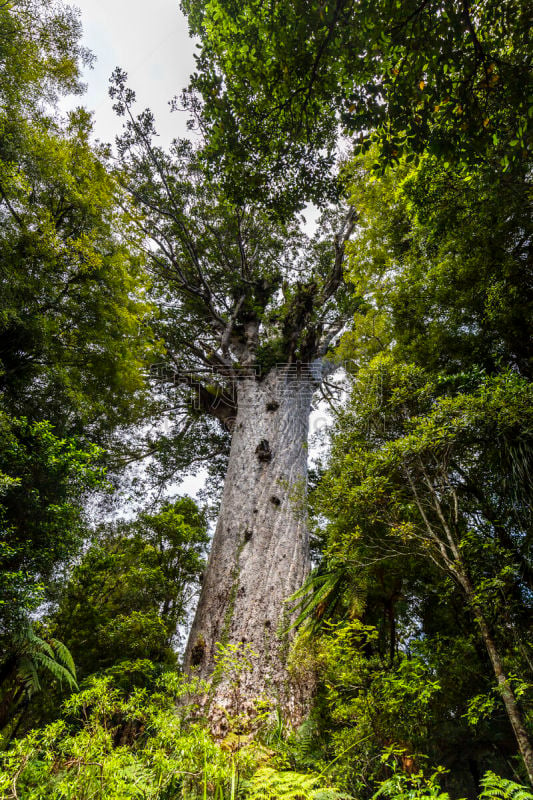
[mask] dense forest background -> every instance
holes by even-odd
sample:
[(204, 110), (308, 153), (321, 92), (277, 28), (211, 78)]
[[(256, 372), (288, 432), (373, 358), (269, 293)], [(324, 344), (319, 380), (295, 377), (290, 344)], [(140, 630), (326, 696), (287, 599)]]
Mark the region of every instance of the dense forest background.
[[(523, 0), (319, 1), (186, 0), (181, 4), (199, 44), (196, 71), (180, 102), (190, 115), (192, 136), (161, 149), (150, 111), (135, 111), (135, 94), (118, 68), (110, 90), (125, 129), (114, 145), (94, 145), (87, 110), (60, 113), (59, 98), (82, 93), (81, 69), (92, 57), (82, 46), (79, 14), (56, 0), (9, 0), (0, 4), (0, 797), (13, 800), (114, 798), (319, 799), (348, 798), (533, 798), (533, 635), (532, 484), (533, 473), (531, 164), (530, 9)], [(324, 379), (319, 393), (331, 416), (327, 453), (312, 465), (308, 506), (314, 570), (286, 608), (288, 673), (293, 684), (315, 687), (307, 718), (297, 727), (261, 696), (251, 717), (242, 689), (253, 670), (254, 650), (221, 641), (212, 685), (180, 667), (185, 635), (206, 570), (210, 521), (216, 514), (233, 428), (227, 371), (249, 356), (259, 379), (281, 361), (300, 365), (319, 353), (339, 380)], [(204, 701), (223, 674), (233, 700), (222, 734), (213, 732)], [(209, 476), (203, 504), (172, 493), (178, 480), (200, 468)], [(316, 233), (306, 234), (300, 216), (310, 202), (317, 208)], [(245, 332), (254, 324), (264, 338), (243, 346)]]

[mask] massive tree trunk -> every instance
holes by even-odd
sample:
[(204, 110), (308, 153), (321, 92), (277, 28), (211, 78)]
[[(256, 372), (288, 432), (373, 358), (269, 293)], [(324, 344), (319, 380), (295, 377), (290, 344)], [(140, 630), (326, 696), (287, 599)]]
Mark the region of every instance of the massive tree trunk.
[[(286, 717), (296, 724), (305, 711), (308, 687), (292, 685), (286, 670), (289, 613), (285, 600), (302, 585), (310, 567), (309, 546), (305, 507), (308, 423), (314, 383), (309, 369), (294, 366), (276, 367), (263, 379), (243, 378), (238, 382), (237, 410), (221, 507), (197, 610), (185, 654), (185, 668), (213, 682), (209, 703), (209, 715), (216, 725), (223, 724), (223, 708), (233, 713), (251, 710), (254, 698), (266, 696), (280, 705)], [(241, 671), (237, 688), (231, 671), (216, 670), (217, 643), (251, 648), (256, 655), (250, 657), (251, 668)]]

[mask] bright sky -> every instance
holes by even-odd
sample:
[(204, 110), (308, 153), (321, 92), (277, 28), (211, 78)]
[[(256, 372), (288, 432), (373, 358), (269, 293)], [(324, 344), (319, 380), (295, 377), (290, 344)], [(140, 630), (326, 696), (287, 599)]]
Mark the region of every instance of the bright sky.
[(122, 124), (112, 110), (112, 102), (108, 96), (108, 80), (114, 68), (118, 65), (128, 73), (130, 87), (136, 91), (139, 111), (148, 106), (156, 115), (156, 124), (163, 145), (168, 144), (172, 138), (186, 134), (186, 113), (178, 111), (171, 113), (168, 104), (172, 97), (180, 94), (194, 68), (194, 42), (189, 38), (187, 22), (180, 10), (178, 0), (73, 0), (72, 4), (81, 10), (84, 33), (84, 44), (89, 47), (97, 58), (94, 68), (84, 74), (89, 91), (81, 98), (74, 98), (73, 106), (81, 103), (94, 112), (96, 137), (104, 141), (113, 141)]

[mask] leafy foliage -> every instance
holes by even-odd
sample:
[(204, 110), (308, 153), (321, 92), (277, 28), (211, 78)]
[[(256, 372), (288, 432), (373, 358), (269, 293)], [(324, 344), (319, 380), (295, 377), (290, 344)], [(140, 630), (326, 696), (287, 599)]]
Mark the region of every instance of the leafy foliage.
[[(502, 714), (505, 699), (510, 721), (521, 717), (525, 742), (530, 734), (530, 655), (531, 517), (528, 496), (531, 485), (531, 351), (523, 336), (531, 314), (529, 241), (531, 223), (521, 215), (527, 204), (528, 178), (517, 169), (512, 182), (495, 166), (463, 173), (426, 156), (416, 167), (404, 160), (396, 169), (377, 179), (366, 156), (346, 167), (359, 216), (357, 230), (349, 246), (349, 275), (361, 300), (352, 330), (345, 335), (338, 352), (351, 374), (351, 401), (339, 412), (330, 463), (314, 501), (324, 556), (315, 576), (301, 592), (302, 616), (320, 631), (326, 687), (323, 698), (336, 755), (355, 745), (338, 764), (353, 792), (365, 791), (359, 781), (381, 779), (373, 761), (378, 750), (389, 745), (387, 732), (410, 753), (425, 753), (451, 770), (442, 780), (450, 795), (471, 793), (486, 768), (506, 770), (504, 760), (511, 731)], [(327, 625), (340, 619), (374, 627), (374, 635), (350, 640), (342, 657)], [(408, 701), (396, 719), (394, 697), (405, 697), (400, 686), (430, 700), (415, 705), (419, 719), (410, 720)], [(397, 686), (393, 695), (382, 694), (382, 680)], [(424, 669), (417, 681), (417, 658)], [(361, 747), (356, 742), (367, 734), (370, 738)], [(509, 188), (509, 205), (500, 206)]]
[(318, 777), (262, 767), (254, 778), (258, 766), (265, 757), (265, 748), (252, 741), (234, 751), (217, 745), (201, 724), (187, 721), (193, 708), (188, 702), (188, 698), (203, 688), (169, 671), (160, 678), (154, 691), (139, 688), (128, 694), (117, 688), (111, 677), (93, 678), (83, 691), (70, 697), (64, 704), (64, 718), (15, 742), (10, 751), (3, 754), (0, 789), (5, 795), (14, 789), (21, 800), (36, 800), (44, 795), (59, 799), (68, 790), (83, 799), (96, 792), (102, 797), (184, 798), (233, 797), (237, 796), (303, 798), (330, 800), (346, 796), (332, 790), (317, 788)]
[(348, 335), (346, 357), (356, 361), (369, 358), (386, 348), (393, 347), (403, 361), (416, 363), (438, 374), (450, 376), (449, 391), (464, 389), (484, 371), (491, 373), (503, 366), (515, 367), (523, 376), (531, 377), (531, 352), (522, 334), (529, 322), (532, 306), (529, 243), (531, 232), (530, 184), (526, 171), (516, 171), (512, 178), (494, 169), (476, 170), (464, 175), (451, 168), (443, 168), (435, 158), (427, 157), (415, 168), (404, 163), (377, 181), (372, 179), (371, 157), (355, 159), (348, 169), (351, 198), (359, 213), (357, 234), (349, 244), (351, 281), (362, 302), (355, 317), (353, 334)]
[(145, 298), (146, 276), (127, 215), (117, 203), (118, 185), (104, 166), (108, 151), (90, 147), (91, 119), (82, 108), (62, 119), (56, 108), (61, 95), (83, 92), (80, 69), (93, 59), (80, 43), (81, 31), (78, 11), (53, 0), (20, 0), (0, 4), (0, 282), (2, 301), (0, 311), (0, 438), (1, 442), (0, 565), (0, 727), (20, 724), (20, 710), (41, 685), (58, 683), (75, 688), (75, 671), (67, 649), (54, 637), (36, 635), (40, 628), (29, 620), (42, 602), (50, 599), (50, 585), (78, 555), (88, 528), (83, 506), (90, 492), (106, 488), (103, 444), (109, 445), (118, 426), (138, 421), (146, 411), (145, 368), (156, 346), (146, 323), (151, 309)]
[(17, 666), (18, 677), (22, 681), (25, 693), (29, 696), (41, 689), (38, 676), (38, 668), (50, 672), (59, 683), (65, 682), (72, 689), (77, 689), (75, 666), (71, 654), (64, 644), (53, 638), (47, 641), (35, 634), (29, 625), (24, 637), (19, 644), (22, 655)]
[(373, 139), (378, 142), (378, 163), (397, 161), (404, 154), (434, 153), (444, 160), (467, 164), (499, 160), (505, 167), (520, 162), (527, 150), (532, 118), (528, 98), (528, 10), (523, 0), (468, 2), (445, 0), (397, 2), (352, 2), (341, 0), (328, 4), (306, 0), (267, 5), (253, 0), (238, 5), (230, 0), (184, 0), (182, 7), (188, 15), (191, 31), (201, 39), (201, 52), (186, 102), (208, 139), (206, 156), (214, 174), (221, 175), (234, 195), (262, 196), (270, 206), (295, 207), (309, 199), (321, 199), (331, 186), (331, 168), (340, 130), (364, 147)]
[(85, 531), (84, 520), (80, 504), (85, 492), (103, 485), (104, 477), (101, 461), (102, 451), (95, 445), (83, 447), (74, 439), (60, 439), (54, 434), (52, 426), (47, 422), (31, 422), (24, 418), (15, 421), (4, 414), (0, 418), (2, 443), (0, 468), (6, 480), (0, 507), (2, 538), (1, 562), (2, 600), (0, 607), (0, 636), (7, 637), (18, 619), (25, 618), (26, 611), (34, 609), (42, 598), (42, 582), (50, 579), (55, 569), (77, 551)]
[(142, 513), (133, 521), (100, 528), (96, 535), (96, 540), (73, 571), (68, 582), (60, 588), (57, 607), (48, 624), (67, 645), (74, 656), (80, 676), (84, 677), (127, 661), (148, 659), (157, 664), (173, 664), (176, 659), (174, 649), (179, 641), (179, 627), (186, 622), (187, 613), (204, 565), (203, 554), (207, 541), (205, 519), (191, 498), (181, 498), (172, 503), (164, 503), (159, 511)]
[(288, 771), (282, 772), (270, 767), (263, 767), (255, 773), (249, 783), (246, 796), (252, 800), (302, 800), (342, 800), (349, 796), (334, 789), (322, 788), (317, 788), (317, 784), (321, 783), (320, 776), (308, 775)]
[[(527, 13), (523, 0), (325, 3), (186, 0), (183, 5), (202, 46), (186, 101), (205, 137), (201, 150), (177, 140), (167, 154), (155, 144), (154, 119), (148, 110), (136, 118), (124, 72), (116, 71), (112, 93), (126, 126), (119, 144), (120, 170), (108, 170), (108, 149), (90, 147), (91, 121), (82, 109), (61, 121), (53, 107), (61, 93), (81, 91), (79, 64), (91, 59), (80, 46), (77, 14), (59, 3), (21, 0), (0, 5), (0, 251), (3, 305), (0, 311), (0, 488), (1, 492), (0, 723), (4, 733), (0, 793), (7, 798), (203, 798), (395, 798), (533, 798), (520, 782), (531, 729), (531, 487), (533, 471), (530, 322), (532, 308)], [(111, 445), (116, 432), (165, 404), (169, 432), (127, 456), (159, 455), (154, 471), (168, 478), (189, 463), (224, 468), (242, 368), (260, 378), (281, 361), (297, 364), (324, 357), (352, 317), (336, 356), (348, 365), (351, 393), (336, 421), (331, 456), (312, 500), (319, 565), (295, 599), (300, 634), (291, 656), (291, 673), (305, 685), (319, 677), (314, 709), (296, 733), (259, 700), (255, 736), (237, 712), (224, 742), (212, 739), (195, 699), (213, 690), (174, 673), (178, 638), (203, 568), (206, 522), (192, 500), (164, 503), (132, 521), (100, 527), (72, 570), (88, 528), (83, 506), (87, 493), (104, 485), (104, 453), (93, 442)], [(216, 678), (229, 673), (239, 711), (239, 679), (254, 657), (248, 642), (219, 644)], [(329, 205), (312, 240), (303, 235), (295, 213), (309, 198)], [(365, 153), (333, 170), (340, 132)], [(149, 402), (143, 373), (148, 363), (165, 358), (166, 366), (152, 375), (157, 397)], [(29, 620), (44, 599), (56, 603), (39, 622)], [(57, 719), (63, 689), (70, 692)], [(342, 189), (351, 207), (337, 202)]]
[(91, 124), (87, 113), (80, 110), (72, 114), (67, 127), (49, 117), (34, 122), (14, 115), (3, 122), (0, 142), (1, 220), (0, 250), (3, 264), (0, 327), (1, 388), (5, 406), (12, 413), (50, 419), (65, 433), (86, 431), (104, 440), (118, 423), (124, 424), (139, 417), (144, 380), (142, 371), (153, 345), (145, 338), (148, 309), (142, 287), (144, 276), (132, 232), (115, 203), (116, 186), (102, 164), (102, 158), (88, 146)]
[(480, 800), (485, 800), (489, 798), (501, 798), (501, 800), (531, 800), (533, 794), (529, 790), (513, 781), (503, 779), (489, 771), (482, 779), (482, 791), (480, 795)]
[[(151, 690), (140, 688), (124, 690), (111, 675), (91, 678), (84, 689), (64, 702), (62, 718), (13, 742), (11, 748), (1, 754), (0, 791), (3, 797), (37, 800), (45, 796), (57, 800), (69, 792), (83, 799), (95, 796), (117, 800), (134, 797), (165, 800), (171, 797), (186, 800), (278, 800), (349, 800), (354, 796), (333, 788), (324, 773), (306, 772), (288, 768), (287, 757), (297, 756), (295, 744), (265, 747), (256, 739), (244, 736), (237, 747), (230, 747), (226, 741), (218, 743), (208, 734), (204, 725), (194, 718), (194, 695), (209, 688), (167, 671)], [(390, 770), (390, 776), (382, 783), (374, 797), (384, 796), (400, 800), (423, 797), (444, 799), (450, 797), (438, 788), (444, 770), (438, 769), (426, 776), (422, 770), (408, 774), (399, 769), (395, 758), (402, 750), (389, 746), (380, 759)], [(489, 772), (483, 780), (484, 789), (480, 797), (525, 798), (530, 796), (526, 789), (511, 781), (506, 781)]]
[(0, 583), (1, 591), (0, 612), (0, 729), (16, 718), (24, 704), (40, 689), (43, 678), (50, 679), (75, 689), (75, 669), (69, 652), (57, 638), (37, 635), (29, 617), (46, 597), (46, 588), (55, 573), (79, 551), (86, 529), (81, 503), (87, 492), (104, 484), (101, 450), (94, 445), (82, 448), (75, 439), (60, 439), (54, 434), (52, 426), (46, 422), (30, 422), (25, 418), (13, 420), (3, 413), (0, 418), (2, 443), (0, 469), (5, 478), (0, 505)]
[[(440, 768), (430, 775), (425, 775), (423, 770), (418, 771), (408, 774), (397, 768), (397, 763), (393, 760), (391, 764), (393, 775), (382, 783), (372, 798), (385, 797), (394, 800), (417, 800), (421, 798), (431, 798), (435, 800), (450, 800), (450, 794), (441, 791), (439, 780), (444, 770)], [(382, 757), (383, 761), (390, 759), (392, 754), (402, 755), (401, 749), (395, 748), (389, 748)]]

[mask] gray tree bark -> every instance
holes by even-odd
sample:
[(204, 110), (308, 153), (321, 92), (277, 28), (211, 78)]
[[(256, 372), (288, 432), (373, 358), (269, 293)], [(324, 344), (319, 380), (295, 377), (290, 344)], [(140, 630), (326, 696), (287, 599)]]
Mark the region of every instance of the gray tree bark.
[[(302, 584), (310, 568), (309, 544), (305, 504), (307, 481), (307, 447), (310, 406), (315, 385), (309, 371), (292, 365), (272, 369), (264, 379), (244, 378), (238, 382), (237, 411), (221, 506), (198, 606), (185, 653), (185, 669), (204, 679), (213, 679), (208, 711), (211, 721), (223, 728), (224, 709), (231, 713), (250, 711), (255, 698), (265, 696), (280, 705), (286, 718), (296, 724), (305, 713), (310, 687), (292, 685), (287, 673), (288, 635), (284, 633), (290, 620), (286, 601)], [(251, 648), (256, 655), (250, 658), (251, 668), (241, 673), (237, 690), (230, 674), (218, 674), (216, 668), (217, 643)]]

